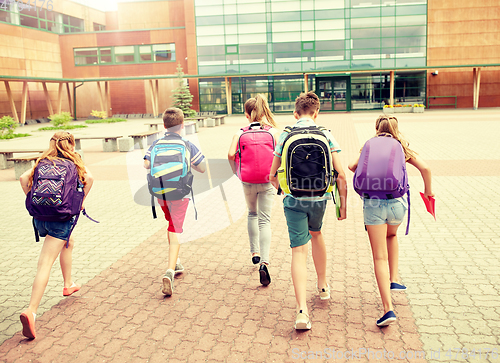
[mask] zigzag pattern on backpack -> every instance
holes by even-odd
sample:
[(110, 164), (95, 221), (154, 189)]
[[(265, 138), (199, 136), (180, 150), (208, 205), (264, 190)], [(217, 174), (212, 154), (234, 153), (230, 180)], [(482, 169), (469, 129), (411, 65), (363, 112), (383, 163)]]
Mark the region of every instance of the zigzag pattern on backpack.
[(49, 164), (45, 164), (45, 165), (40, 166), (39, 170), (40, 176), (51, 176), (60, 175), (63, 177), (65, 176), (67, 171), (66, 168), (61, 166)]

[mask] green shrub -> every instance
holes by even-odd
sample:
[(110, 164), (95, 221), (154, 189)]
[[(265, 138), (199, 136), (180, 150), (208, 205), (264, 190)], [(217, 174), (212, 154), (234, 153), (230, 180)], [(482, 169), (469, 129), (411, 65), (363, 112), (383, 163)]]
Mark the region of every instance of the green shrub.
[(3, 116), (0, 120), (0, 136), (5, 139), (9, 139), (14, 137), (14, 131), (18, 124), (11, 116)]
[(55, 126), (43, 127), (36, 130), (39, 131), (43, 131), (62, 130), (67, 130), (80, 128), (84, 128), (89, 127), (86, 125), (68, 125), (64, 126)]
[(64, 128), (68, 126), (71, 120), (71, 114), (68, 112), (62, 112), (62, 113), (49, 116), (49, 118), (54, 126)]

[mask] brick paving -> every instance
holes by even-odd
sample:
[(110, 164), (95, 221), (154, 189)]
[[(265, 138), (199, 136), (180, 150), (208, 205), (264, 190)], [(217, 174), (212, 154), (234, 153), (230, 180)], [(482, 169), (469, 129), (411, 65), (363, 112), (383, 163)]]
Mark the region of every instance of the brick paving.
[[(495, 109), (428, 111), (423, 114), (398, 114), (402, 132), (433, 169), (438, 221), (426, 213), (417, 192), (424, 187), (420, 177), (410, 166), (410, 183), (413, 191), (410, 234), (400, 233), (400, 275), (409, 290), (393, 294), (398, 322), (381, 330), (374, 325), (382, 310), (373, 271), (370, 247), (363, 226), (361, 204), (351, 187), (347, 221), (336, 221), (333, 205), (328, 208), (323, 227), (328, 254), (328, 276), (332, 290), (331, 301), (321, 301), (315, 291), (315, 273), (311, 258), (308, 264), (308, 303), (313, 326), (308, 332), (296, 332), (293, 328), (295, 302), (290, 273), (291, 254), (280, 197), (276, 195), (272, 213), (271, 272), (272, 283), (266, 288), (259, 284), (257, 268), (250, 261), (244, 203), (238, 181), (231, 177), (224, 162), (232, 135), (246, 120), (240, 116), (226, 118), (226, 124), (213, 128), (203, 128), (192, 138), (209, 158), (210, 176), (197, 174), (196, 222), (193, 207), (189, 207), (180, 255), (186, 271), (175, 279), (174, 296), (165, 299), (160, 290), (168, 252), (164, 219), (153, 220), (144, 192), (144, 172), (140, 166), (141, 152), (123, 153), (102, 153), (99, 141), (86, 140), (84, 147), (86, 163), (97, 179), (86, 203), (87, 211), (102, 223), (97, 225), (82, 218), (75, 230), (76, 245), (73, 256), (73, 276), (84, 287), (68, 299), (62, 297), (62, 278), (56, 262), (37, 319), (37, 339), (28, 342), (20, 333), (19, 315), (28, 303), (40, 248), (34, 241), (31, 223), (23, 204), (23, 196), (12, 169), (0, 171), (0, 200), (1, 204), (0, 269), (0, 361), (9, 362), (194, 362), (207, 361), (238, 362), (291, 362), (324, 358), (343, 353), (346, 359), (354, 352), (358, 361), (383, 360), (401, 354), (405, 361), (461, 361), (465, 350), (477, 349), (477, 360), (497, 361), (492, 355), (484, 356), (487, 349), (499, 349), (500, 324), (499, 267), (500, 224), (497, 219), (500, 196), (500, 154), (496, 140), (500, 131), (499, 112)], [(363, 141), (372, 135), (377, 112), (321, 114), (319, 123), (330, 128), (343, 148), (341, 155), (344, 168), (358, 151)], [(45, 147), (50, 133), (2, 143), (2, 147)], [(143, 120), (131, 120), (119, 126), (121, 132), (147, 130)], [(117, 125), (94, 125), (77, 134), (108, 134)], [(292, 122), (291, 116), (278, 115), (276, 120), (283, 126)]]

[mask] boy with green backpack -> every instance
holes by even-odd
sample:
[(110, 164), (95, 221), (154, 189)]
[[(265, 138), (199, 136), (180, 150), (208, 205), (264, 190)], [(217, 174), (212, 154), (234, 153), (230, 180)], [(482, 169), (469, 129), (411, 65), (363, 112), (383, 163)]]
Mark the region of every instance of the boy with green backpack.
[(294, 113), (297, 123), (292, 127), (287, 127), (278, 139), (270, 172), (270, 180), (278, 190), (282, 189), (285, 195), (283, 202), (292, 252), (292, 261), (291, 270), (297, 305), (295, 329), (311, 329), (311, 324), (306, 303), (308, 241), (311, 240), (313, 258), (318, 279), (317, 286), (320, 298), (324, 300), (330, 299), (330, 288), (326, 280), (326, 247), (321, 230), (323, 218), (328, 200), (332, 198), (331, 192), (336, 181), (340, 194), (340, 215), (339, 220), (346, 219), (346, 199), (347, 195), (346, 178), (338, 154), (340, 147), (329, 131), (315, 124), (319, 112), (320, 102), (316, 94), (311, 92), (301, 94), (296, 100)]
[(167, 108), (163, 115), (163, 121), (166, 132), (164, 137), (152, 143), (144, 158), (144, 167), (149, 170), (148, 177), (148, 186), (152, 201), (153, 218), (156, 218), (155, 203), (155, 197), (163, 211), (168, 222), (167, 237), (169, 244), (169, 254), (168, 267), (163, 279), (162, 293), (167, 296), (171, 296), (173, 292), (173, 285), (174, 275), (184, 270), (178, 258), (180, 246), (179, 241), (179, 234), (181, 233), (189, 201), (188, 194), (193, 195), (192, 188), (193, 176), (191, 172), (191, 168), (203, 174), (206, 169), (203, 155), (195, 145), (181, 136), (181, 132), (184, 127), (184, 116), (182, 110), (175, 108)]

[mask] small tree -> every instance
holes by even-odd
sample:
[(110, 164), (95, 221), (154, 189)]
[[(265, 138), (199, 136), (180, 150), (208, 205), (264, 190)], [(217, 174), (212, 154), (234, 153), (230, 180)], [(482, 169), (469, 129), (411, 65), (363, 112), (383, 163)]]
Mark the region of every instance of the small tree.
[(16, 121), (10, 116), (6, 115), (7, 116), (3, 116), (0, 120), (0, 135), (2, 138), (9, 139), (14, 137), (14, 131), (15, 129), (18, 125)]
[(180, 64), (178, 64), (176, 73), (178, 78), (178, 86), (173, 92), (172, 96), (174, 100), (173, 106), (178, 108), (182, 110), (185, 117), (192, 117), (196, 115), (196, 111), (191, 109), (192, 104), (191, 104), (193, 97), (189, 90), (189, 88), (185, 82), (183, 77), (184, 73)]

